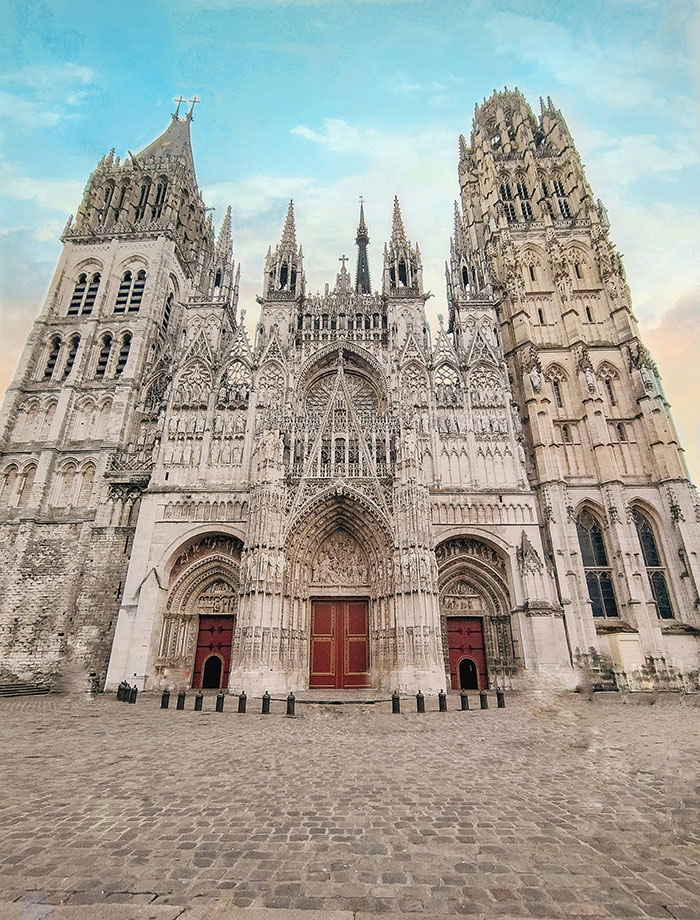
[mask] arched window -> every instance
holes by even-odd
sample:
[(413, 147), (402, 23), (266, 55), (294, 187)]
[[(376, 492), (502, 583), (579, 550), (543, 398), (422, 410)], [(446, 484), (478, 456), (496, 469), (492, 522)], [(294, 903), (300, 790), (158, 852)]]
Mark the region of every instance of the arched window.
[(632, 513), (640, 544), (653, 598), (657, 608), (657, 614), (659, 618), (668, 619), (674, 618), (674, 613), (667, 585), (666, 571), (659, 553), (653, 529), (647, 517), (639, 509), (634, 508)]
[(569, 425), (565, 424), (562, 427), (562, 435), (564, 443), (569, 444), (572, 442), (570, 429)]
[(589, 323), (593, 323), (593, 319), (590, 306), (587, 305), (585, 308), (587, 319)]
[(60, 473), (57, 482), (57, 486), (55, 504), (60, 507), (64, 507), (72, 504), (73, 496), (73, 489), (76, 476), (76, 468), (73, 462), (69, 462)]
[(282, 263), (280, 271), (280, 288), (283, 289), (287, 286), (289, 272), (287, 263), (286, 261)]
[(582, 279), (583, 277), (580, 264), (579, 262), (575, 262), (574, 264), (574, 268), (575, 274), (577, 279)]
[(407, 269), (405, 261), (401, 260), (398, 265), (398, 273), (399, 283), (403, 286), (407, 286)]
[(542, 308), (538, 308), (538, 311), (537, 309), (539, 324), (541, 325), (545, 325), (545, 320), (544, 313)]
[(126, 198), (129, 186), (127, 184), (120, 187), (118, 200), (114, 210), (114, 214), (115, 224), (119, 219), (124, 209)]
[(615, 398), (612, 380), (610, 376), (606, 376), (605, 381), (605, 387), (608, 394), (609, 399), (611, 406), (616, 406), (616, 400)]
[(0, 502), (6, 507), (10, 507), (14, 505), (15, 491), (18, 475), (18, 469), (16, 465), (12, 464), (6, 468), (0, 483)]
[(88, 506), (92, 492), (95, 473), (95, 469), (94, 465), (90, 463), (85, 466), (80, 477), (80, 484), (77, 502), (78, 507), (84, 507)]
[(80, 341), (80, 335), (74, 335), (70, 340), (68, 353), (63, 371), (63, 377), (64, 379), (68, 377), (73, 367), (77, 353)]
[(82, 272), (76, 282), (74, 290), (68, 309), (68, 315), (77, 315), (80, 311), (87, 286), (87, 275)]
[(618, 436), (618, 440), (622, 443), (626, 443), (628, 440), (627, 433), (624, 424), (620, 421), (616, 426)]
[(576, 520), (576, 528), (589, 597), (594, 617), (607, 618), (619, 616), (613, 585), (612, 572), (610, 567), (600, 525), (596, 518), (585, 509)]
[(61, 345), (61, 337), (57, 335), (50, 340), (49, 351), (43, 377), (44, 380), (50, 380), (52, 376), (58, 357)]
[(161, 217), (167, 189), (167, 181), (165, 177), (160, 177), (156, 186), (155, 198), (152, 207), (152, 218), (155, 220)]
[(87, 289), (81, 312), (84, 315), (90, 315), (94, 305), (99, 287), (101, 276), (99, 272), (93, 274)]
[(142, 301), (146, 279), (146, 272), (142, 269), (137, 272), (135, 279), (131, 271), (127, 270), (124, 274), (119, 287), (114, 309), (114, 313), (138, 312), (140, 306)]
[(219, 287), (220, 288), (222, 281), (222, 274), (221, 269), (217, 269), (215, 275), (214, 283), (214, 287), (215, 293)]
[(20, 482), (17, 497), (17, 505), (24, 508), (28, 507), (30, 503), (30, 499), (37, 468), (34, 463), (24, 469)]
[(530, 199), (530, 194), (524, 177), (517, 180), (517, 192), (520, 203), (523, 221), (533, 220), (533, 214)]
[(554, 213), (552, 203), (550, 199), (550, 191), (546, 179), (542, 177), (540, 183), (542, 198), (542, 204), (551, 218), (554, 218)]
[(115, 376), (120, 377), (126, 365), (128, 358), (132, 337), (130, 333), (126, 332), (122, 337), (115, 370)]
[(102, 337), (95, 374), (95, 378), (103, 378), (105, 375), (106, 369), (110, 354), (112, 343), (112, 335), (108, 333)]
[(139, 221), (142, 220), (145, 214), (149, 195), (151, 187), (151, 180), (147, 177), (142, 183), (139, 194), (139, 200), (135, 210), (135, 221)]
[(561, 178), (557, 176), (553, 178), (553, 183), (554, 192), (557, 197), (561, 216), (564, 218), (570, 218), (571, 214), (565, 190)]
[(103, 204), (98, 217), (98, 221), (103, 224), (107, 218), (114, 194), (115, 186), (113, 180), (108, 180), (105, 186)]
[(552, 385), (555, 401), (556, 406), (559, 408), (563, 408), (563, 402), (560, 383), (559, 379), (555, 378), (552, 381)]
[(500, 196), (504, 207), (504, 211), (509, 222), (516, 220), (516, 215), (511, 186), (508, 181), (502, 181), (500, 185)]
[(171, 316), (172, 309), (173, 303), (173, 295), (174, 294), (170, 293), (167, 298), (165, 304), (161, 326), (163, 333), (166, 333), (168, 328)]

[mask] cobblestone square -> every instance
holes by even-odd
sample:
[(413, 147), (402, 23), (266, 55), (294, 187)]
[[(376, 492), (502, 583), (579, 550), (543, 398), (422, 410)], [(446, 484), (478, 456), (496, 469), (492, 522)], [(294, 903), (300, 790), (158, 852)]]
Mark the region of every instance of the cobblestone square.
[[(392, 715), (389, 703), (323, 707), (298, 703), (296, 719), (285, 718), (283, 701), (273, 700), (271, 715), (260, 716), (260, 700), (250, 699), (246, 715), (236, 713), (235, 698), (227, 697), (224, 713), (214, 713), (214, 697), (206, 696), (202, 713), (192, 711), (192, 694), (184, 711), (160, 711), (158, 697), (143, 694), (135, 705), (117, 703), (113, 695), (0, 700), (0, 726), (3, 772), (0, 796), (0, 913), (5, 917), (44, 918), (32, 904), (93, 909), (95, 918), (110, 905), (130, 905), (125, 917), (190, 917), (202, 910), (271, 909), (319, 912), (308, 917), (391, 915), (570, 918), (700, 918), (700, 710), (694, 697), (601, 695), (509, 698), (506, 710), (458, 712), (459, 698), (451, 695), (447, 714), (437, 713), (437, 699), (429, 698), (426, 715), (416, 715), (413, 700), (403, 700), (402, 715)], [(138, 914), (142, 905), (163, 910)]]

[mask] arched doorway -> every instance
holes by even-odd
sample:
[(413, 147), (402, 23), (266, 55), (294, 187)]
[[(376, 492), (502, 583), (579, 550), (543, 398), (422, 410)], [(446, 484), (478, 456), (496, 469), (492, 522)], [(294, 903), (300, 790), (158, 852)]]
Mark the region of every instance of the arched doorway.
[(219, 659), (218, 676), (213, 671), (217, 666), (213, 661), (209, 666), (208, 680), (217, 682), (210, 685), (222, 688), (227, 688), (238, 607), (241, 543), (236, 537), (218, 533), (199, 536), (183, 544), (173, 562), (169, 577), (169, 592), (164, 613), (156, 672), (174, 683), (197, 688), (206, 686), (204, 670), (207, 660), (213, 657)]
[(476, 663), (473, 659), (465, 657), (459, 663), (458, 669), (459, 683), (459, 689), (464, 690), (476, 690), (480, 689), (478, 671)]
[(444, 659), (449, 685), (453, 689), (485, 689), (496, 682), (508, 684), (517, 669), (511, 626), (506, 557), (485, 542), (471, 537), (455, 537), (437, 546), (436, 553), (439, 570), (440, 602)]
[(222, 658), (218, 655), (210, 655), (205, 661), (202, 670), (202, 680), (201, 685), (202, 689), (219, 689), (221, 685), (223, 662)]

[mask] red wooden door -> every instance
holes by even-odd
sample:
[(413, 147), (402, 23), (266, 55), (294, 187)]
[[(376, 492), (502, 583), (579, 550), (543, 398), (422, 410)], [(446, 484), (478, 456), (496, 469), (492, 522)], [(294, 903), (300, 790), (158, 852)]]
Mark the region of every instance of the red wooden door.
[[(207, 659), (214, 654), (222, 660), (220, 687), (227, 688), (230, 667), (231, 649), (235, 620), (235, 616), (200, 616), (197, 646), (192, 682), (192, 688), (201, 688), (203, 675)], [(216, 669), (211, 667), (206, 670), (210, 674), (216, 674)]]
[(464, 659), (473, 662), (473, 666), (462, 666), (461, 671), (463, 678), (471, 672), (475, 677), (479, 687), (469, 687), (465, 689), (484, 689), (488, 688), (488, 682), (484, 641), (483, 620), (477, 617), (448, 617), (446, 626), (448, 641), (451, 688), (457, 690), (461, 689), (460, 678), (460, 664)]
[(325, 688), (344, 689), (370, 687), (368, 628), (368, 602), (363, 600), (335, 600), (313, 601), (311, 617), (310, 672), (310, 688)]

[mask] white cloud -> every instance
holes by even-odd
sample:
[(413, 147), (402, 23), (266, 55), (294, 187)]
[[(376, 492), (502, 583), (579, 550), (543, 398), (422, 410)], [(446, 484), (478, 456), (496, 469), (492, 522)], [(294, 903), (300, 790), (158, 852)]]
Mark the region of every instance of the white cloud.
[(66, 217), (75, 210), (82, 197), (84, 183), (76, 180), (66, 179), (40, 179), (19, 174), (17, 167), (6, 161), (0, 160), (0, 184), (3, 196), (20, 200), (31, 201), (41, 208), (51, 211), (57, 211), (65, 213)]
[(28, 129), (53, 126), (63, 120), (70, 120), (80, 117), (77, 110), (90, 98), (89, 88), (97, 80), (97, 74), (90, 68), (70, 63), (52, 65), (32, 65), (15, 72), (0, 75), (0, 115), (5, 121), (14, 122)]

